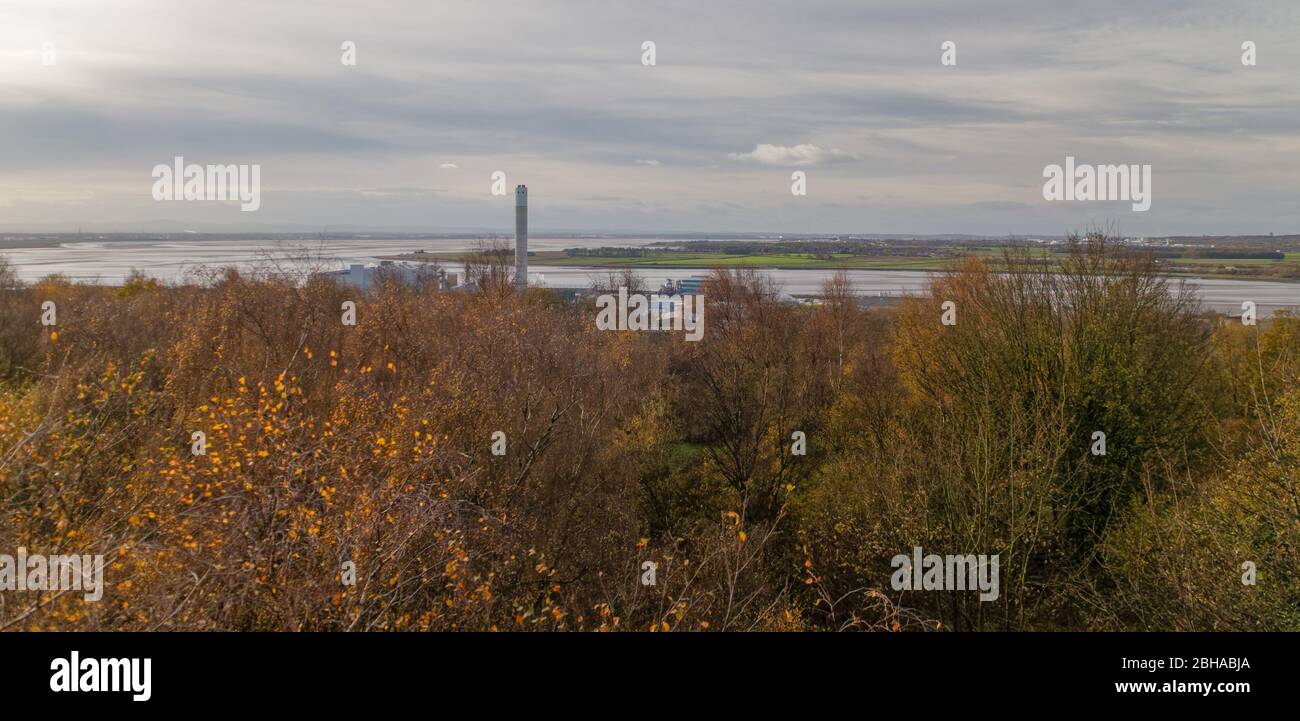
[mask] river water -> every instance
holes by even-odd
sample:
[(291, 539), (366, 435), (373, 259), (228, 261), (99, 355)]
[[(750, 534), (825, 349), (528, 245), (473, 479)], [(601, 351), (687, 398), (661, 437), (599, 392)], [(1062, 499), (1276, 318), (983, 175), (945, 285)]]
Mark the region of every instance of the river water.
[[(323, 268), (342, 268), (348, 264), (374, 262), (378, 257), (424, 250), (432, 252), (467, 250), (479, 247), (478, 239), (359, 239), (295, 242), (250, 239), (76, 242), (44, 247), (0, 249), (22, 279), (30, 282), (55, 272), (86, 282), (118, 283), (134, 268), (158, 279), (178, 281), (193, 277), (195, 272), (229, 266), (254, 267), (272, 260), (281, 264), (304, 253)], [(1254, 301), (1260, 316), (1270, 315), (1279, 308), (1300, 308), (1300, 283), (1221, 279), (1187, 279), (1207, 306), (1223, 312), (1240, 312), (1242, 301)], [(848, 272), (857, 291), (870, 296), (892, 296), (923, 293), (931, 274), (923, 271), (857, 270)], [(530, 270), (530, 283), (554, 287), (586, 287), (609, 271), (598, 269), (557, 266), (536, 266)], [(534, 251), (560, 250), (574, 247), (641, 246), (662, 238), (531, 238), (529, 246)], [(833, 270), (764, 270), (780, 283), (785, 292), (796, 295), (817, 293)], [(665, 280), (686, 278), (706, 271), (683, 269), (639, 269), (637, 273), (649, 287), (657, 287)], [(459, 270), (453, 263), (448, 270)]]

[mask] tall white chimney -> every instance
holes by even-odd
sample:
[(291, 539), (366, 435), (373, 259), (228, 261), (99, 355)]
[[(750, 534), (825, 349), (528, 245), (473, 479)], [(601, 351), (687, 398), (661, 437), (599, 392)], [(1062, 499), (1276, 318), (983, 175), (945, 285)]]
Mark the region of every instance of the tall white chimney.
[(527, 286), (527, 248), (528, 244), (527, 197), (527, 187), (523, 185), (516, 185), (516, 224), (515, 283), (517, 288), (523, 291)]

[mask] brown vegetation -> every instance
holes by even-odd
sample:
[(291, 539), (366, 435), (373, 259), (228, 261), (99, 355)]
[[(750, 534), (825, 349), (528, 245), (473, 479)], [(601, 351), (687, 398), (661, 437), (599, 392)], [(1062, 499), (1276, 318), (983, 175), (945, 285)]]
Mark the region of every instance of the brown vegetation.
[[(56, 592), (0, 592), (0, 627), (11, 629), (519, 630), (1072, 629), (1300, 629), (1300, 321), (1283, 315), (1256, 328), (1220, 322), (1155, 274), (1148, 258), (1116, 253), (1097, 237), (1078, 245), (1063, 272), (993, 273), (978, 259), (936, 278), (929, 298), (909, 299), (894, 311), (862, 311), (841, 276), (816, 307), (781, 304), (761, 274), (719, 271), (707, 287), (706, 337), (692, 344), (677, 334), (596, 331), (590, 306), (560, 302), (545, 290), (513, 293), (506, 270), (486, 261), (473, 269), (479, 292), (442, 294), (389, 283), (366, 294), (325, 280), (225, 272), (203, 285), (167, 286), (136, 276), (121, 288), (76, 285), (54, 277), (26, 287), (0, 266), (0, 553), (103, 553), (109, 561), (102, 603)], [(1001, 555), (1001, 597), (982, 603), (974, 592), (901, 592), (890, 587), (891, 558), (918, 546), (937, 553)], [(56, 302), (58, 326), (39, 326), (40, 305)], [(357, 302), (357, 325), (339, 322), (344, 300)], [(957, 325), (939, 323), (944, 300), (956, 302)], [(206, 455), (191, 454), (192, 432), (206, 433)], [(1240, 582), (1246, 560), (1258, 567), (1257, 586)], [(645, 561), (657, 563), (655, 586), (640, 583)], [(807, 435), (807, 455), (790, 453), (795, 431)], [(1106, 456), (1090, 453), (1095, 431), (1106, 433)], [(356, 585), (340, 583), (345, 561), (356, 563)], [(507, 453), (492, 455), (495, 431), (505, 432)]]

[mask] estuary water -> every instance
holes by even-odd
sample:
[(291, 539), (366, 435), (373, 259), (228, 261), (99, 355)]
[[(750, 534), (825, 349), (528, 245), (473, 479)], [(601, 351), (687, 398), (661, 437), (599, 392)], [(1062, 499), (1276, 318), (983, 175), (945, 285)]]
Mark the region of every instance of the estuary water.
[[(0, 257), (6, 257), (21, 279), (29, 282), (57, 272), (83, 282), (120, 283), (134, 268), (162, 280), (182, 281), (204, 271), (230, 266), (249, 268), (272, 262), (282, 265), (300, 263), (327, 269), (340, 269), (351, 263), (374, 263), (378, 258), (421, 250), (439, 252), (476, 249), (481, 241), (474, 238), (402, 239), (357, 239), (296, 242), (247, 239), (191, 240), (181, 239), (152, 241), (101, 241), (69, 242), (51, 246), (0, 249)], [(1300, 308), (1300, 283), (1200, 278), (1184, 281), (1194, 288), (1207, 306), (1222, 312), (1240, 312), (1242, 301), (1253, 301), (1262, 317), (1282, 308)], [(856, 270), (848, 272), (857, 291), (868, 296), (892, 296), (923, 293), (932, 274), (924, 271)], [(529, 272), (529, 283), (553, 287), (586, 287), (608, 272), (600, 269), (558, 266), (534, 266)], [(574, 247), (641, 246), (663, 238), (574, 238), (531, 238), (529, 245), (533, 251), (561, 250)], [(764, 269), (791, 295), (815, 294), (834, 271), (797, 269), (792, 270)], [(689, 269), (637, 269), (637, 273), (649, 287), (656, 288), (668, 279), (678, 280), (707, 272)], [(447, 264), (450, 271), (459, 272), (455, 264)]]

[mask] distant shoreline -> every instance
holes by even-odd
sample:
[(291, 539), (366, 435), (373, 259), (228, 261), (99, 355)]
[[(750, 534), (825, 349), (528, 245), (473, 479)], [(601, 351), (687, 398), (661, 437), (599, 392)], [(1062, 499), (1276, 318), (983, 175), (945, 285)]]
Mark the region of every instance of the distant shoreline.
[[(878, 271), (943, 272), (962, 260), (963, 256), (854, 258), (846, 261), (824, 261), (812, 259), (805, 263), (785, 264), (778, 259), (759, 255), (722, 257), (706, 259), (695, 257), (683, 258), (681, 262), (665, 263), (657, 259), (644, 259), (640, 263), (636, 257), (609, 257), (571, 256), (562, 251), (542, 251), (529, 253), (530, 267), (566, 267), (613, 271), (628, 269), (663, 271), (685, 271), (706, 272), (716, 269), (750, 269), (776, 271), (833, 271), (837, 270)], [(482, 257), (476, 252), (440, 252), (436, 253), (412, 253), (376, 256), (380, 260), (423, 263), (462, 263)], [(1179, 271), (1161, 272), (1161, 276), (1175, 278), (1300, 283), (1300, 278), (1276, 277), (1256, 274), (1202, 273)]]

